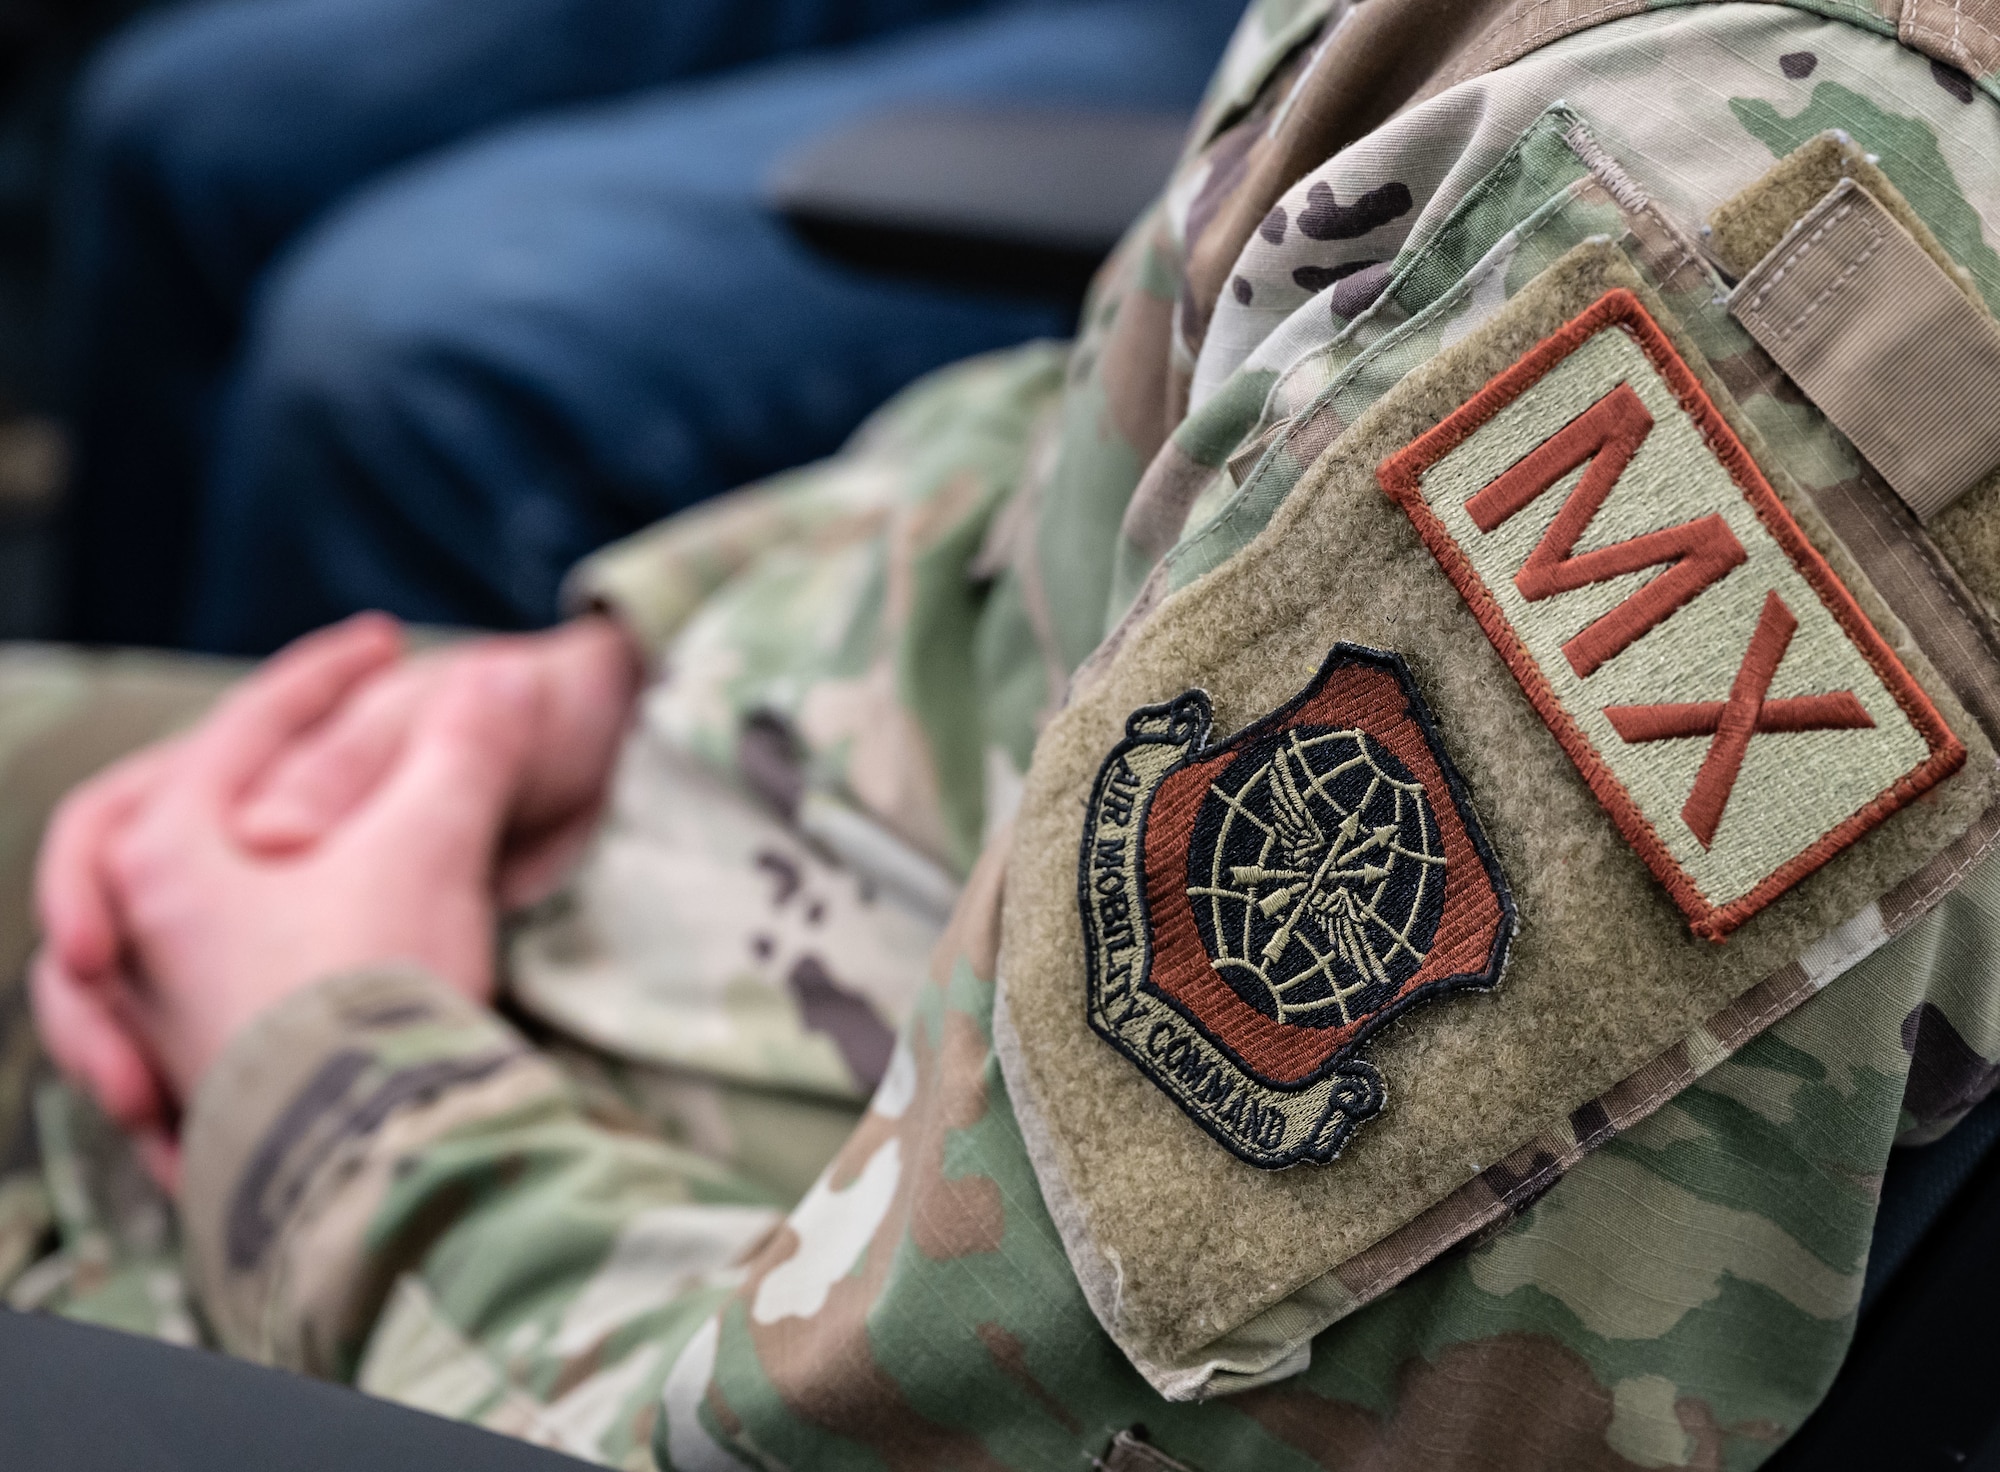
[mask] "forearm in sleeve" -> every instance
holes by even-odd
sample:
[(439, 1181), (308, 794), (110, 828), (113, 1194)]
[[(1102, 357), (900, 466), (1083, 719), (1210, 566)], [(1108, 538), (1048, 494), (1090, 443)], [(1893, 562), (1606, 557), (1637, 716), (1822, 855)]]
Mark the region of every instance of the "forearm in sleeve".
[(760, 1194), (711, 1163), (646, 1137), (611, 1132), (585, 1119), (555, 1069), (497, 1017), (415, 970), (379, 969), (334, 978), (273, 1008), (236, 1041), (204, 1082), (189, 1116), (183, 1197), (192, 1283), (223, 1344), (233, 1352), (315, 1374), (358, 1378), (366, 1389), (603, 1460), (644, 1464), (648, 1429), (672, 1349), (712, 1308), (729, 1266), (778, 1219)]

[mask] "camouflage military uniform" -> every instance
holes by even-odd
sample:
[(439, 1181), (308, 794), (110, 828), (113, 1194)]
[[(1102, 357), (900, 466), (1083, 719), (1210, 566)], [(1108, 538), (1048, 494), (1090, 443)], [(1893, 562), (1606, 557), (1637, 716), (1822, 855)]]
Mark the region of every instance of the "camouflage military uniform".
[[(839, 459), (720, 500), (591, 559), (573, 591), (618, 611), (658, 658), (602, 838), (567, 893), (512, 934), (507, 1022), (395, 969), (335, 978), (265, 1015), (205, 1082), (187, 1123), (186, 1260), (205, 1330), (226, 1347), (621, 1465), (873, 1467), (1750, 1466), (1769, 1453), (1824, 1394), (1852, 1334), (1887, 1153), (1947, 1131), (2000, 1077), (2000, 868), (1988, 857), (1999, 671), (1989, 621), (2000, 583), (1991, 476), (1918, 525), (1722, 301), (1773, 247), (1784, 190), (1859, 179), (1979, 314), (2000, 305), (1998, 11), (1981, 3), (1616, 4), (1259, 0), (1222, 66), (1174, 185), (1105, 269), (1076, 345), (1022, 349), (939, 374), (885, 410)], [(1240, 726), (1304, 684), (1328, 647), (1312, 608), (1353, 607), (1347, 639), (1406, 651), (1471, 796), (1489, 820), (1515, 800), (1478, 733), (1517, 693), (1483, 641), (1484, 694), (1456, 695), (1433, 644), (1467, 615), (1406, 522), (1394, 564), (1354, 553), (1374, 505), (1316, 521), (1343, 453), (1458, 406), (1441, 385), (1582, 280), (1647, 302), (1836, 570), (1959, 739), (1962, 763), (1885, 830), (1909, 851), (1865, 890), (1843, 854), (1718, 947), (1680, 935), (1688, 954), (1760, 955), (1780, 925), (1802, 938), (1631, 1070), (1552, 1102), (1554, 1120), (1424, 1168), (1428, 1195), (1345, 1200), (1327, 1237), (1375, 1211), (1382, 1229), (1326, 1260), (1235, 1262), (1207, 1201), (1141, 1243), (1117, 1235), (1118, 1190), (1156, 1206), (1172, 1181), (1103, 1185), (1111, 1136), (1169, 1140), (1138, 1171), (1246, 1181), (1243, 1241), (1284, 1185), (1229, 1161), (1109, 1048), (1080, 1053), (1083, 1085), (1123, 1104), (1077, 1125), (1038, 1008), (1037, 956), (1075, 953), (1077, 824), (1066, 753), (1103, 757), (1129, 711), (1214, 671), (1219, 725)], [(191, 1334), (165, 1225), (119, 1199), (118, 1172), (81, 1169), (88, 1113), (56, 1090), (39, 1107), (48, 1186), (17, 1179), (0, 1252), (26, 1257), (41, 1220), (59, 1224), (62, 1250), (15, 1281), (14, 1299)], [(1387, 1043), (1408, 1076), (1448, 1016), (1507, 1018), (1528, 977), (1552, 890), (1635, 861), (1592, 837), (1529, 867), (1522, 838), (1495, 843), (1522, 905), (1515, 970), (1486, 1001), (1441, 1003)], [(1552, 744), (1527, 753), (1551, 808), (1590, 814), (1585, 784)], [(1340, 1160), (1283, 1173), (1360, 1171), (1425, 1099), (1412, 1093)]]

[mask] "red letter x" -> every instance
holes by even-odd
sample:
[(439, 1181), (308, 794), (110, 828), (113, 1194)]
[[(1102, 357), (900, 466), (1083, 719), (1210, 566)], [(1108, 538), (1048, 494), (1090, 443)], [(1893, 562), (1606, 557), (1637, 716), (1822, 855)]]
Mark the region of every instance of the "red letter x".
[(1797, 628), (1797, 619), (1775, 591), (1768, 593), (1755, 631), (1726, 701), (1606, 707), (1605, 713), (1622, 740), (1631, 743), (1707, 735), (1713, 738), (1681, 815), (1705, 849), (1711, 846), (1754, 734), (1868, 728), (1875, 723), (1851, 691), (1767, 700), (1766, 695)]

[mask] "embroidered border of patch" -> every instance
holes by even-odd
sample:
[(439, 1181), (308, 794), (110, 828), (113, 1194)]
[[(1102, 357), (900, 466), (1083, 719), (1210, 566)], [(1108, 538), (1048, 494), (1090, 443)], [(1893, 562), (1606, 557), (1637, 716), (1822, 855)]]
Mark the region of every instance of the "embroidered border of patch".
[(1633, 292), (1615, 288), (1521, 358), (1447, 418), (1377, 467), (1382, 489), (1401, 506), (1600, 803), (1702, 937), (1717, 941), (1965, 762), (1965, 748), (1809, 540), (1665, 334)]
[(1399, 655), (1338, 643), (1299, 696), (1221, 743), (1210, 747), (1211, 702), (1201, 690), (1134, 712), (1092, 786), (1079, 858), (1078, 897), (1087, 960), (1089, 1025), (1235, 1156), (1266, 1170), (1335, 1158), (1357, 1127), (1385, 1107), (1386, 1086), (1360, 1051), (1378, 1031), (1421, 1002), (1498, 984), (1517, 920), (1510, 890), (1407, 668)]

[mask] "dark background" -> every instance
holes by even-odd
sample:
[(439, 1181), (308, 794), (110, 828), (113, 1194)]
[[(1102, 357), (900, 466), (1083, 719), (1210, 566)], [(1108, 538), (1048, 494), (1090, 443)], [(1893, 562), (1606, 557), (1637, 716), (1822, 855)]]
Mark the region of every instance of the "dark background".
[(70, 87), (88, 50), (120, 22), (159, 0), (0, 0), (0, 639), (48, 634), (53, 617), (53, 512), (63, 476), (62, 444), (52, 418), (60, 397), (59, 373), (49, 329), (50, 235)]
[(10, 413), (26, 410), (48, 413), (55, 408), (45, 329), (50, 212), (69, 87), (88, 49), (120, 22), (148, 6), (150, 0), (0, 0), (0, 404)]

